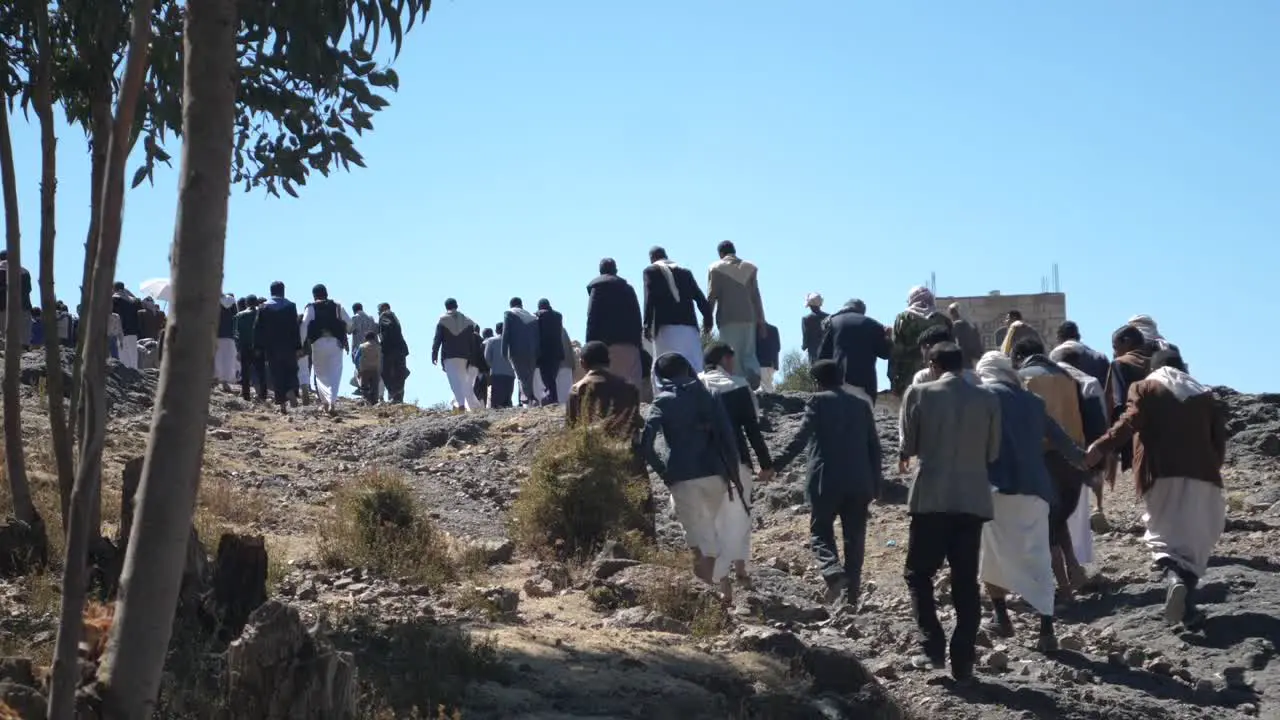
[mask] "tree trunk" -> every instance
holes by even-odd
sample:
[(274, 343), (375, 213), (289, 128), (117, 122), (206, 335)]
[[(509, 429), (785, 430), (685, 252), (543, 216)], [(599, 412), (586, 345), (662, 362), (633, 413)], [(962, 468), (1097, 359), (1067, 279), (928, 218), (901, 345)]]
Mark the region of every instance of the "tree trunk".
[(217, 319), (221, 289), (233, 143), (236, 61), (234, 0), (189, 0), (186, 10), (183, 122), (184, 134), (177, 220), (172, 256), (173, 299), (154, 417), (122, 580), (120, 600), (100, 678), (107, 716), (132, 719), (151, 717), (171, 633), (174, 613), (187, 557), (188, 540), (199, 481), (211, 385)]
[[(40, 518), (33, 502), (26, 473), (21, 429), (19, 376), (22, 353), (20, 326), (25, 319), (22, 312), (22, 288), (20, 227), (14, 162), (7, 107), (0, 109), (0, 182), (3, 186), (3, 197), (6, 233), (7, 265), (7, 308), (4, 361), (3, 393), (6, 469), (11, 490), (14, 516), (20, 521), (34, 527), (40, 525)], [(0, 65), (3, 65), (3, 52), (0, 50)]]
[(46, 386), (51, 439), (60, 493), (61, 522), (65, 533), (68, 523), (70, 501), (74, 478), (70, 432), (65, 413), (61, 347), (57, 316), (57, 302), (54, 279), (56, 224), (56, 141), (53, 124), (52, 74), (51, 70), (52, 52), (49, 35), (49, 19), (47, 9), (41, 5), (35, 10), (39, 51), (34, 100), (41, 130), (42, 165), (41, 184), (41, 235), (39, 259), (42, 318), (45, 325)]
[(251, 614), (267, 601), (268, 556), (263, 537), (231, 534), (223, 534), (219, 541), (213, 575), (213, 592), (214, 610), (219, 622), (218, 633), (220, 641), (229, 642), (240, 636)]
[(137, 0), (132, 9), (132, 30), (119, 99), (108, 148), (108, 158), (101, 187), (90, 190), (101, 193), (98, 239), (93, 275), (82, 321), (83, 353), (81, 401), (84, 413), (84, 433), (80, 460), (72, 493), (70, 518), (68, 522), (62, 598), (50, 693), (49, 720), (72, 720), (75, 712), (75, 694), (78, 684), (78, 649), (87, 583), (87, 559), (91, 530), (96, 536), (96, 528), (89, 527), (99, 495), (102, 453), (105, 436), (105, 370), (107, 351), (107, 326), (122, 224), (126, 161), (135, 113), (146, 70), (151, 31), (152, 0)]

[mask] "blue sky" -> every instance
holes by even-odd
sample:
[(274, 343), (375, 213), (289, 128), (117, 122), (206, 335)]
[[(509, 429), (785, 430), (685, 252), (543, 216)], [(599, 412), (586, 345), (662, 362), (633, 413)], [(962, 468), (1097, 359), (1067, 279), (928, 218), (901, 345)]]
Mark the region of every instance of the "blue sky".
[[(1266, 358), (1280, 348), (1264, 331), (1274, 270), (1280, 262), (1280, 74), (1280, 5), (1269, 0), (1028, 3), (999, 0), (965, 3), (814, 0), (784, 6), (759, 0), (629, 3), (570, 0), (539, 3), (438, 1), (426, 24), (412, 31), (397, 65), (402, 89), (359, 145), (369, 168), (312, 182), (297, 200), (233, 193), (226, 262), (226, 289), (261, 294), (279, 277), (300, 302), (319, 281), (342, 303), (390, 301), (404, 323), (411, 349), (408, 398), (431, 404), (448, 397), (444, 374), (429, 364), (430, 341), (443, 300), (452, 295), (477, 322), (492, 326), (512, 295), (553, 300), (576, 339), (583, 333), (587, 283), (602, 256), (616, 257), (623, 275), (638, 284), (647, 249), (656, 242), (702, 277), (721, 239), (734, 239), (742, 256), (759, 264), (766, 311), (782, 331), (784, 347), (798, 347), (804, 293), (819, 290), (831, 306), (857, 295), (886, 323), (902, 308), (907, 289), (936, 271), (939, 294), (1034, 293), (1053, 262), (1059, 263), (1069, 313), (1095, 347), (1106, 348), (1109, 332), (1137, 312), (1151, 313), (1204, 381), (1260, 392), (1267, 384), (1242, 346)], [(176, 205), (176, 172), (128, 194), (119, 277), (132, 285), (165, 274)], [(88, 159), (81, 133), (63, 127), (60, 134), (58, 285), (66, 296), (78, 287), (87, 212)], [(38, 241), (38, 133), (17, 117), (15, 131), (26, 264), (34, 267)]]

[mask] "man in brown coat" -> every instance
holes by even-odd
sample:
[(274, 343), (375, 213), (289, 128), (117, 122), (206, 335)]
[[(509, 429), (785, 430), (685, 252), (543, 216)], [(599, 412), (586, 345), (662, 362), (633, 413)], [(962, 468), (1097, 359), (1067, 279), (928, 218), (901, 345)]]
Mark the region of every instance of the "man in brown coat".
[(1178, 352), (1165, 350), (1152, 357), (1150, 374), (1129, 386), (1126, 406), (1109, 431), (1090, 446), (1087, 463), (1094, 464), (1132, 439), (1135, 486), (1145, 505), (1146, 541), (1157, 564), (1164, 569), (1168, 584), (1164, 614), (1167, 624), (1193, 627), (1201, 623), (1204, 615), (1195, 608), (1195, 589), (1208, 567), (1209, 557), (1224, 528), (1225, 508), (1221, 470), (1225, 455), (1225, 418), (1211, 390), (1190, 376)]
[[(636, 449), (644, 424), (640, 409), (640, 391), (637, 386), (619, 376), (609, 372), (610, 360), (609, 346), (600, 341), (592, 341), (581, 347), (580, 364), (587, 374), (570, 389), (567, 405), (567, 424), (571, 427), (581, 423), (602, 423), (611, 433), (631, 443), (636, 475), (635, 482), (642, 483), (648, 488), (648, 477), (643, 458)], [(651, 537), (656, 530), (653, 521), (655, 509), (651, 488), (643, 506), (648, 521), (644, 530)]]

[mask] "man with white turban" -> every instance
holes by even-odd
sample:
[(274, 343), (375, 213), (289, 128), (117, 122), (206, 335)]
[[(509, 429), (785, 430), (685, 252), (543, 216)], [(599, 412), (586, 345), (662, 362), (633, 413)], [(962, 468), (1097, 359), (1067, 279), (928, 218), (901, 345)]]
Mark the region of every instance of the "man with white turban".
[(1014, 631), (1006, 600), (1008, 591), (1020, 595), (1041, 617), (1037, 648), (1046, 652), (1057, 649), (1053, 620), (1055, 586), (1050, 539), (1050, 507), (1057, 499), (1042, 450), (1046, 441), (1073, 464), (1083, 465), (1083, 451), (1048, 414), (1043, 400), (1025, 388), (1010, 359), (1001, 352), (988, 352), (977, 362), (976, 371), (986, 389), (993, 393), (1000, 402), (1001, 439), (998, 458), (988, 466), (995, 517), (983, 526), (981, 576), (995, 611), (989, 629), (1002, 637), (1011, 637)]

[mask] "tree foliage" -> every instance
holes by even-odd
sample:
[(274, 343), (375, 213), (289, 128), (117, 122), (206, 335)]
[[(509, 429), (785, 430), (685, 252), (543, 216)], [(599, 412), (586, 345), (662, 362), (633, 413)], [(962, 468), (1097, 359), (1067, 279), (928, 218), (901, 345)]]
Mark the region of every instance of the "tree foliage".
[(807, 356), (797, 350), (793, 349), (784, 355), (781, 362), (780, 379), (775, 383), (775, 387), (778, 392), (801, 392), (808, 393), (817, 392), (819, 388), (809, 372), (810, 366)]

